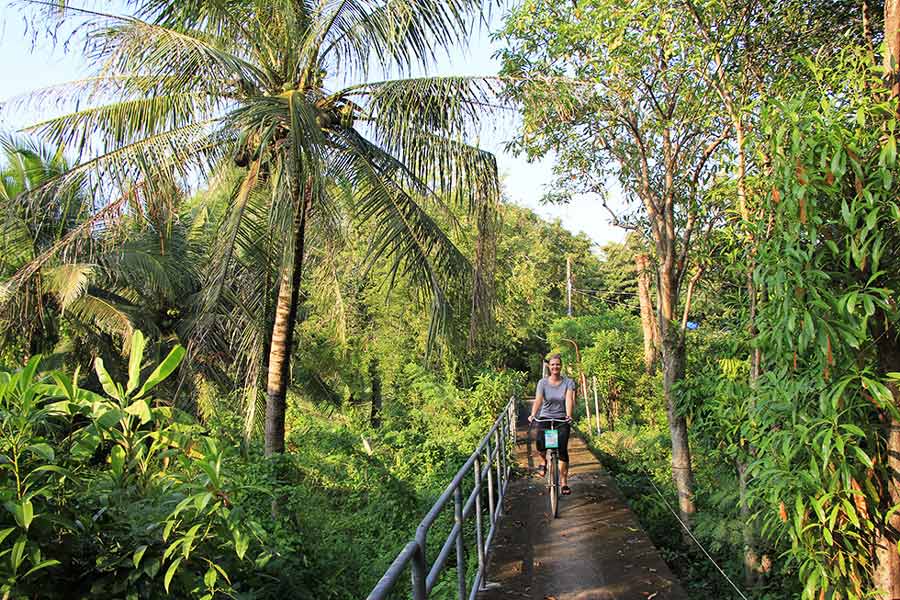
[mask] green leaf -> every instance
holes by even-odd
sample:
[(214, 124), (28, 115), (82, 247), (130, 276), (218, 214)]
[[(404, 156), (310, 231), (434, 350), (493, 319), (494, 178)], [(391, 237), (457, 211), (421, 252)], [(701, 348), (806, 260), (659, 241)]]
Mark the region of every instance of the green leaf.
[(213, 589), (217, 580), (218, 572), (211, 566), (207, 571), (204, 576), (204, 582), (208, 589)]
[(239, 559), (243, 559), (249, 546), (249, 537), (245, 535), (242, 531), (237, 528), (233, 530), (233, 535), (235, 543), (235, 551)]
[(168, 594), (171, 581), (182, 559), (177, 557), (170, 565), (165, 574), (164, 579), (164, 588)]
[(139, 417), (141, 421), (141, 424), (146, 424), (152, 419), (151, 410), (145, 399), (139, 399), (135, 401), (125, 409), (126, 413)]
[(29, 446), (26, 448), (40, 458), (44, 459), (45, 461), (52, 462), (56, 456), (53, 449), (48, 443), (37, 443)]
[(92, 425), (82, 430), (77, 433), (72, 447), (71, 454), (75, 459), (87, 459), (93, 456), (101, 440), (96, 428)]
[(892, 167), (896, 160), (896, 141), (893, 135), (888, 135), (885, 145), (885, 161), (888, 167)]
[(146, 342), (143, 333), (139, 330), (135, 330), (132, 337), (131, 350), (129, 361), (129, 375), (128, 384), (126, 390), (126, 395), (130, 395), (137, 388), (140, 383), (140, 374), (144, 351)]
[(859, 437), (865, 438), (865, 434), (861, 428), (854, 424), (848, 423), (840, 424), (840, 428), (853, 434)]
[(0, 543), (1, 543), (16, 529), (13, 527), (9, 527), (11, 528), (6, 528), (2, 530), (0, 530)]
[(189, 529), (183, 538), (182, 549), (183, 558), (187, 561), (193, 548), (194, 541), (201, 526), (201, 524), (196, 524)]
[(33, 520), (34, 516), (34, 508), (32, 502), (29, 500), (23, 500), (21, 503), (21, 520), (20, 524), (27, 530)]
[(140, 398), (142, 397), (164, 380), (178, 367), (185, 353), (185, 349), (180, 345), (176, 345), (163, 361), (151, 374), (145, 382), (135, 397)]
[(109, 396), (120, 401), (120, 403), (123, 399), (118, 388), (109, 373), (105, 368), (102, 358), (98, 357), (95, 360), (95, 371), (105, 393)]
[(148, 547), (147, 545), (141, 545), (134, 552), (132, 561), (135, 569), (138, 568), (142, 558), (144, 555)]
[(142, 571), (147, 574), (151, 579), (155, 578), (159, 571), (161, 567), (161, 562), (159, 558), (154, 558), (146, 563)]
[(10, 555), (10, 566), (13, 573), (17, 573), (20, 566), (24, 558), (27, 540), (26, 536), (19, 536), (13, 546)]
[(110, 458), (111, 468), (115, 476), (118, 478), (122, 477), (124, 472), (126, 453), (123, 447), (119, 445), (115, 445), (110, 452)]
[(826, 520), (826, 516), (821, 503), (817, 498), (810, 498), (810, 502), (813, 508), (820, 521), (825, 522)]
[(55, 566), (61, 564), (58, 560), (51, 559), (47, 559), (39, 562), (31, 567), (22, 577), (25, 578), (38, 571), (48, 567)]
[(8, 501), (4, 503), (4, 507), (12, 514), (17, 524), (22, 528), (27, 530), (31, 523), (34, 515), (33, 506), (30, 500), (24, 500), (20, 502), (14, 501)]
[(871, 459), (862, 448), (854, 445), (853, 449), (857, 456), (860, 460), (867, 468), (873, 468), (873, 463)]

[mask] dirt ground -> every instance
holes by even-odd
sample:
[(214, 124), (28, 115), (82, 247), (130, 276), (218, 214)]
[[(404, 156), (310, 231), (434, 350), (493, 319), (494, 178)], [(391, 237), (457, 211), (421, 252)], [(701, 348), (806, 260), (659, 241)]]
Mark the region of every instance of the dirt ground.
[(504, 502), (504, 514), (488, 559), (487, 588), (476, 595), (479, 600), (521, 599), (552, 600), (686, 600), (687, 596), (624, 502), (611, 477), (604, 472), (599, 462), (576, 434), (569, 441), (571, 495), (560, 497), (559, 518), (551, 519), (545, 481), (536, 474), (540, 459), (525, 425), (520, 425), (517, 452), (518, 468), (525, 474), (510, 482)]

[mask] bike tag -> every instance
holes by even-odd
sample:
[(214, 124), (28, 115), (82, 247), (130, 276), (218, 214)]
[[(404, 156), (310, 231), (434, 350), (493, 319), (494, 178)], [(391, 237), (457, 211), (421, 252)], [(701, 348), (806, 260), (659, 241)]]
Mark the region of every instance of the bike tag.
[(545, 446), (548, 448), (559, 448), (558, 435), (558, 430), (553, 430), (549, 429), (544, 431), (545, 439)]

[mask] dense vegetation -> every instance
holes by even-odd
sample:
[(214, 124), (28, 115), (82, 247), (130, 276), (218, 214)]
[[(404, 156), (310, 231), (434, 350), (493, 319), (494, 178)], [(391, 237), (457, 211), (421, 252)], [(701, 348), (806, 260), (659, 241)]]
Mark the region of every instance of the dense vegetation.
[[(379, 78), (430, 66), (436, 52), (465, 40), (484, 6), (476, 0), (322, 1), (268, 0), (134, 0), (135, 18), (81, 10), (65, 3), (25, 6), (33, 30), (80, 41), (96, 77), (37, 92), (8, 106), (59, 110), (23, 132), (3, 134), (0, 191), (0, 587), (6, 597), (358, 598), (370, 589), (510, 395), (529, 394), (548, 351), (562, 351), (571, 374), (586, 375), (578, 406), (581, 429), (615, 475), (636, 512), (694, 598), (725, 598), (734, 592), (679, 529), (681, 520), (751, 598), (830, 599), (900, 597), (900, 225), (897, 123), (898, 6), (843, 2), (524, 0), (511, 8), (497, 34), (504, 69), (499, 78)], [(574, 194), (596, 194), (629, 237), (596, 253), (590, 241), (502, 200), (494, 158), (466, 141), (502, 103), (522, 109), (522, 127), (510, 147), (534, 157), (554, 153), (558, 177), (546, 201), (565, 202)], [(602, 432), (583, 413), (597, 394)], [(613, 177), (625, 194), (620, 204), (606, 198)], [(567, 259), (576, 277), (567, 317)]]

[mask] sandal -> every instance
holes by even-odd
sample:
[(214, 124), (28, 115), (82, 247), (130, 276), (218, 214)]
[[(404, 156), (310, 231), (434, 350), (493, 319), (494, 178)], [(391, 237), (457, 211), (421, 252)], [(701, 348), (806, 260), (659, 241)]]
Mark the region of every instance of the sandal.
[(542, 476), (542, 478), (546, 476), (546, 465), (541, 465), (538, 469), (538, 473), (541, 478)]
[(562, 495), (569, 495), (572, 493), (571, 489), (568, 485), (564, 485), (563, 487), (562, 485), (561, 491)]

